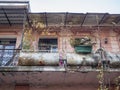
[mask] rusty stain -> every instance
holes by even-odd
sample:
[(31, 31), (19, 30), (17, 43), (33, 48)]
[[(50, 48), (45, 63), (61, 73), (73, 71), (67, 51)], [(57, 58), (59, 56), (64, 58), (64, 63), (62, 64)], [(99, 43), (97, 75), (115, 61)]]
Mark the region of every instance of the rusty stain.
[(41, 61), (39, 61), (39, 65), (43, 65), (45, 64)]

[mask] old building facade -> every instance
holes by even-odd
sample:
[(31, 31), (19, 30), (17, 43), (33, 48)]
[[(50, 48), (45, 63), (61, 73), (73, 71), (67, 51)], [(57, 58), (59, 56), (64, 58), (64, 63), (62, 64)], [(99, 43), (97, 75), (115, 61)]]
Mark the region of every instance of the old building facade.
[(63, 13), (34, 13), (30, 12), (29, 1), (1, 1), (0, 8), (0, 90), (55, 90), (71, 90), (75, 89), (80, 90), (96, 90), (100, 88), (99, 90), (105, 90), (106, 87), (109, 90), (118, 90), (120, 89), (119, 85), (120, 81), (120, 14), (98, 13), (67, 13), (69, 12)]

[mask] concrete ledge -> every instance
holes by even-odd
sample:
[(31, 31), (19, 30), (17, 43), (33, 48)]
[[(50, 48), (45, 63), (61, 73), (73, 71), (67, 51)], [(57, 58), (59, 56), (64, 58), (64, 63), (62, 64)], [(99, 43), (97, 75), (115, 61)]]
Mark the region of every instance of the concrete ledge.
[[(100, 69), (86, 68), (88, 67), (78, 68), (80, 69), (74, 68), (74, 69), (70, 67), (64, 68), (66, 67), (56, 66), (4, 66), (0, 67), (0, 72), (35, 72), (33, 71), (42, 72), (50, 72), (48, 71), (52, 72), (50, 71), (55, 72), (96, 72), (100, 71)], [(104, 71), (111, 72), (120, 72), (120, 68), (115, 69), (113, 68), (107, 68), (109, 69), (105, 69)]]

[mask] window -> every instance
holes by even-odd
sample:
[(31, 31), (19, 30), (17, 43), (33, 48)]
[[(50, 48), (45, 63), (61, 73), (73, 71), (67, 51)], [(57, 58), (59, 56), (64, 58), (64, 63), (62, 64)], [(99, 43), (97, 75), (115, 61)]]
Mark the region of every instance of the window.
[(39, 50), (42, 52), (57, 52), (58, 50), (57, 43), (57, 39), (55, 38), (42, 38), (44, 39), (39, 39)]
[(5, 39), (7, 38), (3, 39), (5, 38), (0, 38), (0, 66), (2, 66), (6, 65), (7, 62), (12, 59), (13, 55), (14, 55), (14, 51), (16, 42), (16, 39)]

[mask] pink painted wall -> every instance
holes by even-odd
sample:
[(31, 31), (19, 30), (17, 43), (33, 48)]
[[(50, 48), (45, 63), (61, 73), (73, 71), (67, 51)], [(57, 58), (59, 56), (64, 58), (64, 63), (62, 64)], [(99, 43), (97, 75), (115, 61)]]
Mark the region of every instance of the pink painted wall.
[(30, 90), (97, 90), (97, 86), (96, 88), (93, 84), (93, 86), (84, 85), (81, 85), (77, 86), (50, 86), (46, 87), (36, 86), (30, 88)]
[(28, 86), (29, 87), (24, 86), (20, 86), (10, 85), (1, 85), (0, 88), (0, 90), (9, 90), (7, 89), (12, 90), (97, 90), (97, 87), (94, 85), (78, 85), (76, 86), (77, 85), (73, 86), (46, 86), (34, 85), (36, 86), (32, 85)]
[[(101, 41), (102, 49), (103, 47), (106, 51), (115, 52), (115, 53), (120, 52), (120, 41), (118, 35), (119, 37), (118, 33), (117, 33), (110, 29), (104, 28), (102, 28), (100, 32), (96, 31), (92, 32), (86, 32), (84, 31), (78, 32), (74, 34), (73, 32), (71, 35), (71, 32), (64, 33), (64, 31), (61, 35), (61, 32), (60, 32), (55, 35), (49, 35), (51, 34), (47, 35), (43, 35), (40, 33), (39, 32), (35, 33), (34, 34), (35, 39), (34, 44), (35, 50), (39, 49), (37, 48), (38, 44), (39, 38), (45, 38), (43, 37), (47, 38), (45, 37), (50, 38), (58, 38), (58, 45), (59, 51), (65, 50), (67, 52), (74, 52), (74, 48), (70, 45), (70, 38), (77, 38), (81, 37), (90, 36), (96, 44), (94, 45), (93, 46), (93, 51), (96, 51), (100, 46), (100, 39), (101, 37)], [(107, 38), (108, 42), (109, 43), (105, 44), (105, 38)]]
[[(59, 86), (61, 85), (55, 86), (47, 86), (33, 85), (25, 86), (27, 85), (19, 86), (5, 84), (4, 85), (0, 85), (0, 90), (97, 90), (98, 88), (98, 86), (96, 85), (89, 85), (85, 84), (87, 85), (82, 84), (84, 85), (80, 85), (68, 86), (69, 85), (63, 86)], [(115, 89), (116, 87), (115, 86), (111, 86), (110, 88), (109, 86), (109, 90), (117, 90)]]
[(18, 48), (21, 43), (22, 35), (23, 28), (22, 30), (23, 27), (21, 26), (7, 26), (5, 27), (0, 27), (0, 38), (16, 38), (17, 42), (16, 40), (16, 48)]
[[(34, 38), (34, 42), (33, 40), (32, 45), (34, 49), (34, 50), (38, 50), (38, 44), (39, 38), (58, 38), (58, 47), (59, 51), (65, 50), (67, 52), (74, 52), (74, 48), (70, 45), (70, 38), (76, 38), (88, 36), (92, 37), (93, 41), (97, 42), (96, 43), (93, 47), (93, 51), (96, 51), (100, 46), (100, 39), (98, 38), (101, 38), (102, 47), (106, 50), (112, 52), (116, 52), (114, 53), (120, 52), (120, 35), (116, 32), (114, 31), (110, 28), (102, 28), (101, 31), (96, 31), (98, 30), (90, 32), (80, 31), (79, 33), (79, 30), (75, 33), (68, 31), (69, 32), (63, 31), (65, 30), (55, 33), (52, 32), (47, 34), (42, 34), (41, 32), (37, 32), (37, 31), (33, 33), (33, 37), (30, 38)], [(16, 48), (21, 44), (22, 34), (22, 26), (12, 26), (14, 27), (7, 26), (9, 27), (5, 26), (7, 27), (0, 27), (0, 38), (15, 38), (17, 39), (16, 44)], [(109, 43), (105, 44), (105, 38), (107, 38), (108, 42)]]

